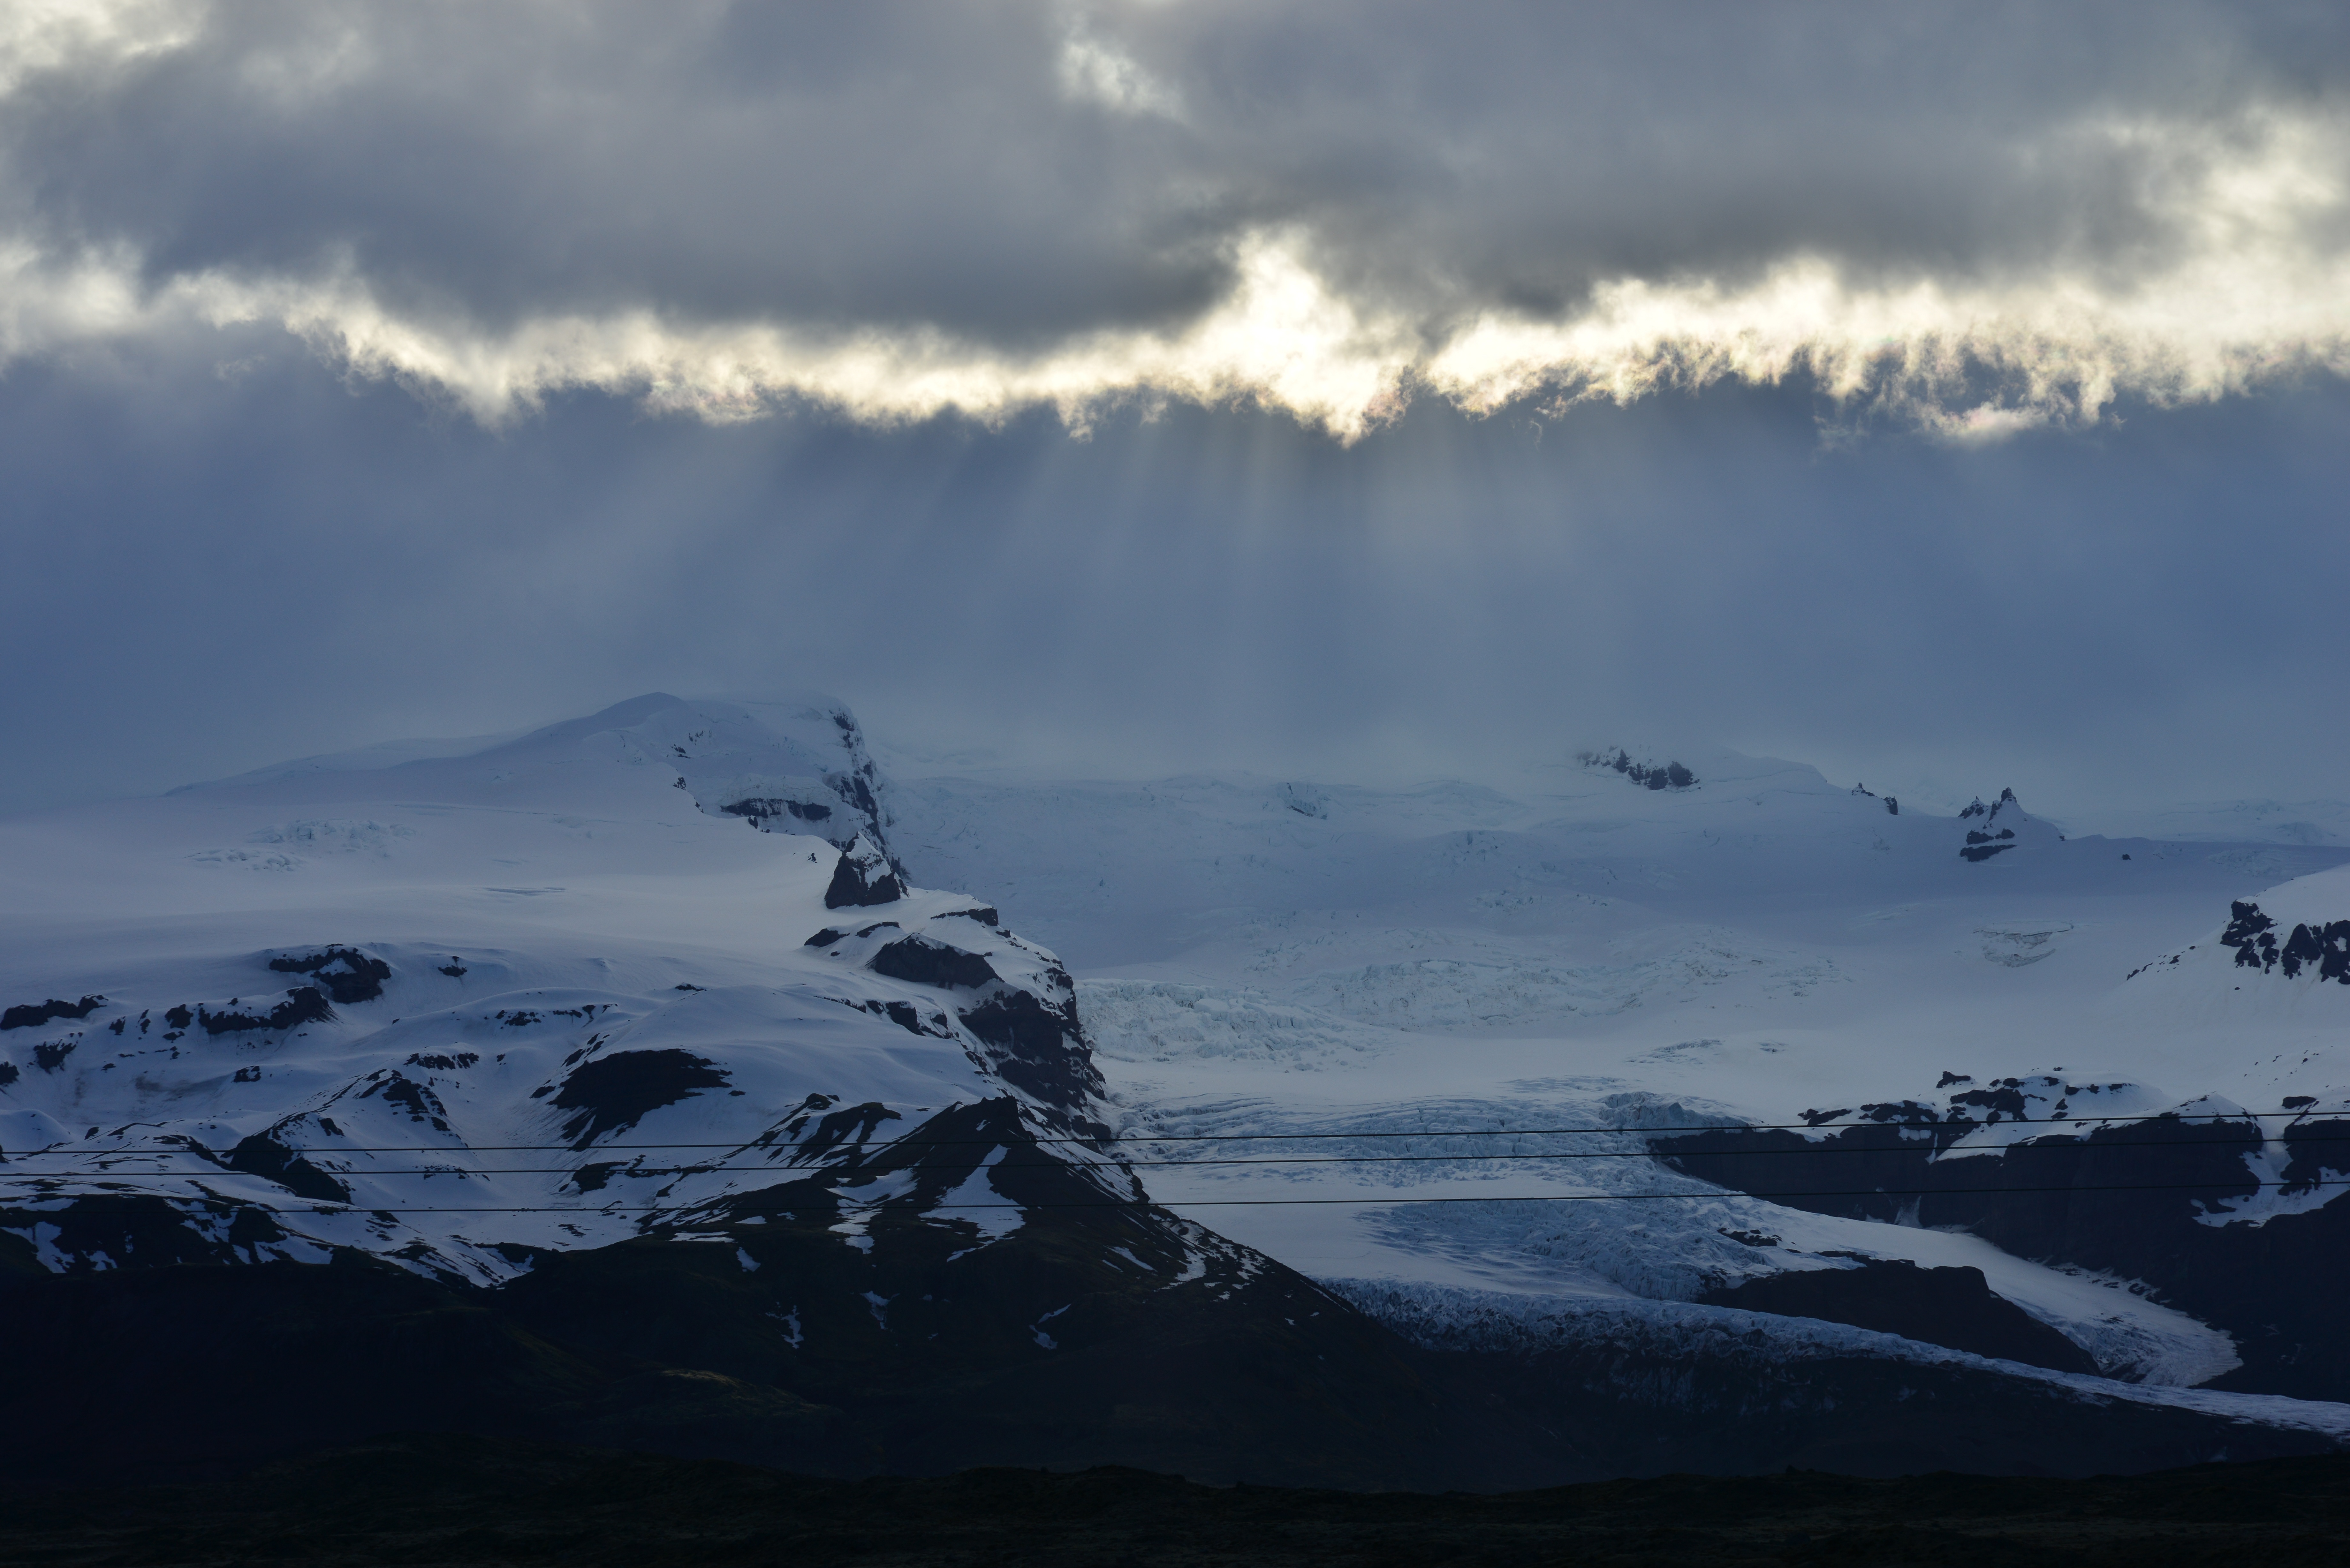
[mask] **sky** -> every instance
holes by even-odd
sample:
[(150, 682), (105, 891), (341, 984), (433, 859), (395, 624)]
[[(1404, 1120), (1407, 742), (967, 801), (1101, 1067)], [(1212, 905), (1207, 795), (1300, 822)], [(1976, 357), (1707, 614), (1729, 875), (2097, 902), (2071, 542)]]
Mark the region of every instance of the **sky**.
[(0, 18), (0, 811), (128, 794), (389, 737), (513, 731), (658, 689), (695, 696), (817, 687), (848, 700), (886, 750), (1130, 776), (1228, 768), (1364, 782), (1486, 775), (1598, 744), (1736, 746), (1940, 801), (2002, 788), (2076, 820), (2107, 805), (2349, 795), (2350, 22), (2331, 5), (1451, 5), (1361, 3), (527, 4), (19, 0)]

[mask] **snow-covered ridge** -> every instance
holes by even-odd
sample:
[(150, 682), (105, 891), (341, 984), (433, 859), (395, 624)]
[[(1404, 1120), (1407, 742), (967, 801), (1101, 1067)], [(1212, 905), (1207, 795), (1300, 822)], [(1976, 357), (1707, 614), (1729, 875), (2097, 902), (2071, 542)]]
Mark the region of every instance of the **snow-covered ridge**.
[[(597, 1246), (785, 1179), (859, 1189), (876, 1144), (982, 1104), (1011, 1106), (1007, 1126), (1062, 1137), (1094, 1126), (1101, 1090), (1065, 968), (979, 899), (907, 887), (884, 849), (884, 787), (847, 711), (832, 702), (691, 703), (654, 695), (472, 753), (359, 766), (283, 768), (136, 806), (48, 813), (5, 825), (8, 937), (0, 968), (0, 1223), (52, 1268), (121, 1265), (127, 1250), (262, 1260), (355, 1247), (451, 1278), (504, 1278), (538, 1249)], [(307, 852), (271, 877), (189, 845), (284, 842)], [(830, 800), (832, 815), (730, 812), (741, 779), (757, 778), (768, 799)], [(979, 1147), (946, 1188), (980, 1191), (989, 1163)], [(72, 921), (47, 918), (65, 894)]]
[[(653, 692), (586, 716), (515, 735), (393, 742), (283, 763), (229, 779), (183, 786), (175, 794), (239, 790), (323, 774), (378, 774), (419, 764), (471, 761), (496, 772), (597, 757), (670, 766), (702, 810), (743, 819), (764, 830), (814, 835), (845, 846), (861, 830), (886, 846), (889, 819), (882, 780), (854, 715), (837, 699), (814, 692), (742, 701), (685, 700)], [(340, 834), (376, 841), (399, 830), (380, 824), (307, 823), (275, 831), (303, 840)], [(280, 843), (266, 827), (257, 831), (254, 842)]]

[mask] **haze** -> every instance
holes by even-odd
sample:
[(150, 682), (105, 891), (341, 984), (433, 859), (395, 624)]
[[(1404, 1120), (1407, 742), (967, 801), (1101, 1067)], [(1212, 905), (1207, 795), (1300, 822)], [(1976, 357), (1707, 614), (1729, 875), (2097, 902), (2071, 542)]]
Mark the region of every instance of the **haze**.
[(2069, 820), (2179, 799), (2341, 794), (2350, 343), (2350, 27), (2321, 6), (1781, 7), (1662, 12), (1311, 5), (20, 5), (0, 26), (0, 451), (8, 574), (0, 807), (128, 794), (392, 735), (518, 730), (644, 691), (836, 691), (910, 766), (956, 758), (1126, 775), (1222, 768), (1369, 780), (1496, 774), (1607, 741), (1712, 740), (1938, 801), (2008, 786)]

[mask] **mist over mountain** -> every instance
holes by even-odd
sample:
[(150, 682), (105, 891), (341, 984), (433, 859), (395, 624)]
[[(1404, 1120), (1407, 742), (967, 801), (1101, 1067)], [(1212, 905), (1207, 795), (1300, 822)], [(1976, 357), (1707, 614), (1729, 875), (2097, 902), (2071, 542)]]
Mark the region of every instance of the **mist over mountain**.
[(83, 0), (38, 7), (0, 40), (0, 233), (9, 256), (0, 430), (12, 562), (31, 581), (3, 622), (0, 803), (18, 808), (138, 793), (396, 736), (506, 733), (649, 691), (836, 690), (898, 742), (1123, 778), (1220, 766), (1391, 783), (1503, 774), (1610, 735), (1716, 740), (1957, 807), (1993, 775), (2059, 821), (2209, 801), (2338, 797), (2342, 569), (2342, 28), (2307, 6), (1798, 7), (1691, 30), (1634, 16), (1478, 11), (1452, 26), (1315, 5), (905, 7), (855, 22), (757, 5), (569, 7), (558, 37), (457, 7)]

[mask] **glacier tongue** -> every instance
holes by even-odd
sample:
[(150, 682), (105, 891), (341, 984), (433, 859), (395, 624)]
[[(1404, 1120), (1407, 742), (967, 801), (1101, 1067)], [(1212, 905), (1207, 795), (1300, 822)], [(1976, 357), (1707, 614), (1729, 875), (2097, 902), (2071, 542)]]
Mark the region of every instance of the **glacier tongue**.
[[(1322, 1278), (1388, 1278), (1572, 1300), (1690, 1301), (1774, 1273), (1895, 1262), (1981, 1272), (1995, 1293), (2058, 1330), (2114, 1376), (2171, 1386), (2207, 1381), (2350, 1398), (2350, 1362), (2326, 1347), (2344, 1189), (2327, 1143), (2350, 1106), (2350, 1064), (2338, 1054), (2350, 992), (2322, 975), (2328, 921), (2350, 920), (2343, 850), (2316, 842), (2183, 846), (2064, 835), (2004, 791), (1951, 815), (1828, 782), (1806, 767), (1687, 746), (1606, 749), (1529, 772), (1506, 792), (1454, 783), (1385, 791), (1218, 775), (1136, 783), (1029, 779), (1006, 771), (900, 776), (899, 839), (910, 869), (993, 901), (1071, 957), (1122, 1129), (1206, 1140), (1152, 1147), (1154, 1190), (1201, 1219)], [(2230, 909), (2259, 890), (2248, 878), (2303, 877), (2254, 901), (2276, 919), (2275, 957), (2222, 941)], [(2237, 1256), (2255, 1229), (2289, 1222), (2290, 1262)], [(1480, 1132), (1550, 1128), (1483, 1158)], [(2302, 928), (2314, 956), (2285, 975), (2284, 940)], [(1655, 1107), (1675, 1106), (1685, 1136), (1669, 1150)]]

